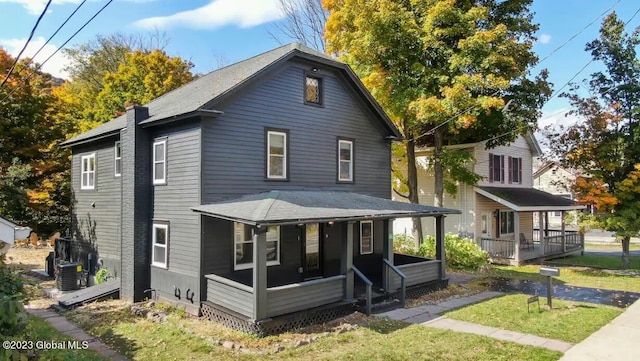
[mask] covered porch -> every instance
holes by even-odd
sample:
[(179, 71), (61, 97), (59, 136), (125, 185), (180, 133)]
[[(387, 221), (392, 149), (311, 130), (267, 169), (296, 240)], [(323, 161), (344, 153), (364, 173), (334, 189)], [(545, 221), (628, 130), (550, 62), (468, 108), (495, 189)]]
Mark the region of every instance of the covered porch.
[[(480, 221), (480, 235), (476, 240), (483, 250), (488, 253), (493, 263), (517, 265), (529, 261), (555, 258), (583, 251), (584, 247), (584, 235), (566, 229), (564, 218), (566, 211), (585, 209), (571, 200), (550, 194), (536, 189), (525, 188), (477, 187), (475, 191), (478, 198)], [(548, 212), (560, 212), (562, 221), (560, 229), (549, 229)], [(538, 222), (534, 225), (534, 213), (537, 217)]]
[[(330, 306), (354, 305), (360, 295), (364, 298), (366, 310), (370, 310), (374, 290), (389, 294), (397, 293), (403, 298), (406, 288), (431, 283), (446, 284), (443, 222), (445, 215), (459, 212), (454, 210), (397, 202), (386, 199), (344, 192), (296, 191), (273, 191), (242, 197), (234, 200), (196, 207), (194, 211), (201, 213), (203, 221), (203, 240), (210, 239), (211, 247), (229, 252), (223, 258), (238, 257), (238, 252), (251, 250), (251, 263), (244, 269), (238, 269), (237, 261), (231, 264), (203, 269), (203, 305), (224, 312), (252, 325), (261, 324), (289, 315), (308, 313)], [(436, 217), (437, 256), (435, 260), (393, 254), (392, 219), (398, 217), (426, 217)], [(239, 224), (250, 228), (251, 238), (241, 250), (233, 239), (238, 235), (232, 231)], [(215, 256), (203, 251), (202, 258)], [(276, 228), (279, 239), (276, 244), (274, 236)], [(358, 294), (359, 289), (365, 289), (363, 296)]]

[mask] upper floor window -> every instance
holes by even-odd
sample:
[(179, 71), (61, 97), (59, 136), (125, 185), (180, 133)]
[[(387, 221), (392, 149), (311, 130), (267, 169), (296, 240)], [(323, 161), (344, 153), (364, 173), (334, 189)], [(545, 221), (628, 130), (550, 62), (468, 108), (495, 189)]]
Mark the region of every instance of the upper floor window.
[(167, 142), (165, 138), (164, 140), (153, 142), (153, 184), (166, 184), (166, 146)]
[(338, 139), (338, 181), (345, 182), (353, 182), (353, 140)]
[(152, 265), (165, 268), (167, 267), (167, 258), (168, 254), (167, 250), (169, 238), (169, 225), (166, 223), (153, 223), (152, 230)]
[[(253, 253), (254, 249), (253, 238), (254, 232), (252, 226), (240, 223), (234, 223), (234, 270), (248, 269), (253, 267)], [(267, 266), (278, 265), (280, 264), (279, 256), (280, 252), (280, 226), (272, 226), (267, 228), (266, 238)]]
[(96, 172), (96, 168), (95, 153), (91, 153), (93, 154), (82, 156), (81, 159), (81, 189), (91, 190), (95, 189)]
[(308, 75), (305, 78), (305, 103), (309, 104), (322, 105), (322, 78)]
[(509, 157), (509, 183), (522, 183), (522, 158)]
[(504, 156), (489, 153), (489, 182), (504, 182)]
[(287, 180), (287, 132), (283, 131), (277, 131), (269, 130), (267, 133), (267, 141), (266, 174), (268, 179), (276, 179)]
[(114, 167), (114, 175), (117, 177), (121, 176), (122, 168), (122, 164), (121, 145), (121, 141), (116, 141), (114, 147), (114, 158), (115, 162)]
[(374, 246), (373, 239), (373, 221), (360, 221), (360, 254), (372, 254)]
[(500, 211), (500, 233), (501, 235), (508, 234), (514, 234), (515, 230), (514, 221), (515, 216), (515, 212), (513, 211)]

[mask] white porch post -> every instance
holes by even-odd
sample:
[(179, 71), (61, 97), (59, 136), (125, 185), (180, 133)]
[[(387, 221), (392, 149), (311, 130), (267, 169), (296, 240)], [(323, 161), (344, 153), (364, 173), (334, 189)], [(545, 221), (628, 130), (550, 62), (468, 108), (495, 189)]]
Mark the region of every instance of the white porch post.
[(346, 223), (347, 230), (346, 235), (346, 239), (343, 243), (342, 261), (341, 268), (341, 274), (346, 275), (345, 284), (344, 297), (347, 301), (353, 299), (354, 287), (354, 274), (352, 269), (353, 263), (353, 229), (355, 222), (350, 221)]
[(565, 211), (561, 211), (561, 234), (562, 238), (561, 238), (563, 253), (566, 252), (566, 247), (565, 228), (565, 219), (564, 221), (565, 215)]
[(544, 216), (542, 211), (540, 211), (539, 214), (539, 240), (541, 247), (543, 256), (546, 252), (546, 246), (544, 238)]
[(514, 212), (514, 241), (515, 239), (514, 246), (515, 248), (514, 253), (514, 257), (517, 262), (521, 261), (520, 260), (520, 241), (521, 243), (520, 236), (520, 219), (519, 221), (520, 216), (519, 212)]
[[(394, 264), (393, 239), (393, 219), (389, 219), (384, 221), (384, 237), (385, 241), (383, 244), (383, 258), (388, 260), (390, 264)], [(391, 276), (391, 270), (387, 266), (383, 264), (383, 286), (386, 291), (390, 291), (392, 283)]]
[(254, 227), (253, 244), (253, 293), (254, 299), (253, 316), (254, 320), (261, 320), (267, 318), (267, 277), (266, 254), (266, 237), (267, 229), (263, 228)]
[(435, 217), (436, 218), (435, 222), (436, 254), (436, 259), (440, 260), (440, 265), (439, 274), (441, 280), (446, 278), (446, 267), (445, 246), (444, 223), (444, 215), (440, 215)]

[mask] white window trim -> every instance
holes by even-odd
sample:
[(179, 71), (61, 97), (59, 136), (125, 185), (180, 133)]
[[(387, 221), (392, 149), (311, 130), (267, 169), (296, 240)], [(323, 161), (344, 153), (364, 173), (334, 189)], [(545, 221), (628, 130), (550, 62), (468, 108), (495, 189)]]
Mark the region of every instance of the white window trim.
[[(288, 173), (287, 164), (287, 156), (288, 158), (287, 150), (288, 140), (286, 132), (274, 131), (267, 131), (267, 179), (287, 179), (287, 171)], [(270, 151), (271, 135), (281, 135), (284, 137), (283, 146), (283, 155), (282, 157), (283, 161), (283, 170), (282, 175), (271, 175), (271, 155)], [(273, 156), (279, 156), (278, 154)]]
[[(233, 237), (234, 237), (233, 249), (234, 271), (240, 270), (253, 269), (253, 255), (252, 258), (252, 262), (248, 263), (237, 264), (237, 260), (235, 250), (237, 244), (240, 244), (236, 241), (235, 234), (236, 230), (235, 229), (236, 225), (241, 225), (243, 230), (242, 238), (245, 240), (246, 236), (244, 233), (244, 224), (238, 223), (234, 223)], [(277, 229), (278, 236), (276, 244), (276, 259), (271, 261), (267, 261), (266, 266), (275, 266), (280, 265), (280, 259), (281, 231), (280, 226), (275, 226)], [(251, 241), (245, 241), (239, 242), (242, 243), (253, 243), (253, 231), (252, 229)], [(253, 245), (252, 252), (257, 248)]]
[[(153, 153), (152, 158), (153, 168), (152, 172), (153, 174), (153, 185), (161, 185), (166, 184), (167, 174), (167, 141), (168, 140), (164, 139), (159, 141), (155, 141), (153, 144)], [(163, 146), (163, 161), (156, 161), (156, 146), (160, 144), (164, 145)], [(156, 179), (156, 167), (160, 164), (162, 164), (163, 170), (163, 179)]]
[[(96, 158), (96, 153), (90, 153), (92, 154), (81, 156), (81, 166), (80, 181), (81, 185), (80, 190), (94, 190), (97, 178), (97, 174), (96, 167), (97, 169)], [(93, 184), (84, 184), (84, 174), (93, 174)], [(85, 167), (85, 160), (87, 160), (87, 168), (90, 163), (89, 159), (93, 159), (93, 166), (94, 166), (93, 170), (85, 170), (84, 165)], [(87, 176), (87, 183), (89, 179)]]
[(499, 225), (500, 232), (500, 236), (505, 235), (514, 235), (515, 233), (515, 224), (513, 224), (514, 231), (512, 232), (502, 233), (502, 220), (503, 214), (504, 214), (507, 220), (507, 230), (509, 227), (509, 218), (508, 214), (513, 212), (514, 216), (514, 223), (516, 215), (515, 211), (509, 210), (501, 210), (500, 212)]
[[(121, 142), (117, 140), (114, 144), (114, 176), (116, 177), (120, 177), (122, 173), (117, 171), (119, 170), (117, 166), (119, 160), (122, 168), (122, 155)], [(120, 146), (120, 156), (118, 156), (118, 149)]]
[[(374, 252), (374, 226), (373, 221), (361, 221), (360, 224), (360, 254), (362, 255), (369, 254), (373, 254)], [(363, 252), (363, 234), (362, 230), (364, 224), (370, 224), (371, 230), (371, 251), (369, 252)]]
[[(152, 265), (158, 267), (167, 268), (168, 253), (169, 233), (169, 225), (162, 223), (153, 223), (152, 228)], [(166, 237), (164, 245), (156, 243), (156, 228), (164, 228)], [(155, 257), (156, 247), (164, 248), (165, 251), (164, 256), (164, 262), (156, 262)]]
[[(342, 182), (353, 182), (353, 158), (354, 152), (353, 141), (349, 140), (340, 139), (338, 142), (338, 180)], [(350, 148), (349, 147), (350, 152), (349, 167), (349, 178), (342, 178), (341, 175), (342, 174), (341, 169), (342, 161), (340, 158), (341, 145), (344, 143), (349, 144)]]

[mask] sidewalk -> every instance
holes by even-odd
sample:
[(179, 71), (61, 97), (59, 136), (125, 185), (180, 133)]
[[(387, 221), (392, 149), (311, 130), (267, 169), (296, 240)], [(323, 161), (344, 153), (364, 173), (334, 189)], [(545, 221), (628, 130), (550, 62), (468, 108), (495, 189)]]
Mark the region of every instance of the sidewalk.
[(637, 345), (640, 339), (640, 299), (632, 305), (623, 313), (612, 321), (566, 352), (560, 361), (586, 361), (597, 360), (601, 361), (610, 360), (622, 361), (633, 360), (638, 360), (638, 350)]
[(411, 323), (424, 325), (424, 326), (450, 330), (458, 332), (470, 333), (502, 340), (509, 341), (521, 344), (546, 348), (551, 350), (564, 352), (570, 349), (573, 345), (563, 341), (544, 338), (529, 334), (525, 334), (467, 322), (450, 319), (440, 315), (447, 311), (502, 295), (505, 293), (499, 292), (484, 292), (473, 296), (456, 298), (436, 304), (425, 305), (407, 309), (406, 308), (398, 309), (375, 315), (379, 317), (387, 317), (394, 320), (400, 320)]
[(74, 324), (70, 322), (64, 317), (53, 311), (46, 309), (42, 309), (27, 305), (25, 308), (29, 314), (42, 318), (63, 334), (79, 341), (88, 341), (88, 347), (103, 356), (112, 360), (121, 361), (127, 361), (128, 359), (111, 349), (99, 340), (85, 332)]

